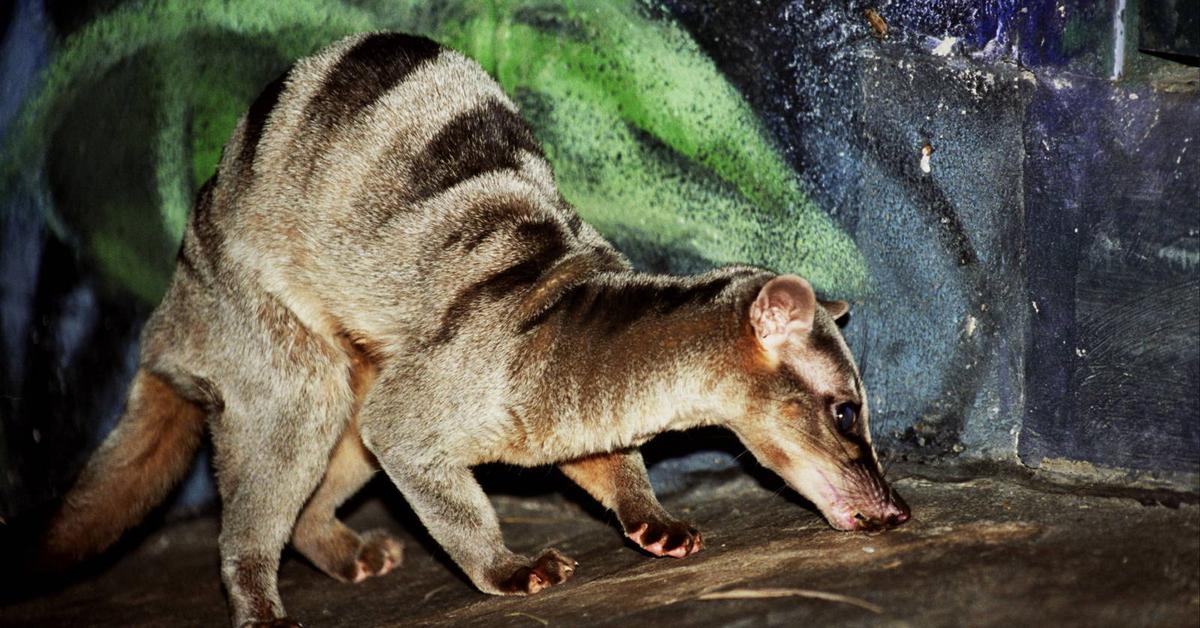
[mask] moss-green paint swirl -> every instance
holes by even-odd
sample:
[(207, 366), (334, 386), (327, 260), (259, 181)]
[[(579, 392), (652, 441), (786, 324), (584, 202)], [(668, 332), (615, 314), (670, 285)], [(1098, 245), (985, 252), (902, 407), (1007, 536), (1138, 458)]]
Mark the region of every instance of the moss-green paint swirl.
[[(522, 106), (546, 147), (564, 194), (588, 220), (623, 247), (656, 249), (696, 265), (748, 262), (806, 275), (821, 289), (847, 296), (859, 296), (869, 287), (864, 263), (853, 241), (811, 202), (753, 111), (682, 29), (633, 0), (598, 2), (517, 0), (432, 2), (411, 0), (348, 2), (327, 0), (281, 3), (270, 0), (168, 0), (127, 4), (99, 17), (62, 42), (35, 95), (27, 102), (3, 154), (3, 180), (34, 186), (52, 148), (46, 139), (68, 143), (78, 139), (62, 135), (68, 120), (96, 120), (127, 115), (119, 106), (98, 107), (81, 97), (100, 81), (134, 82), (126, 98), (149, 100), (153, 114), (150, 137), (115, 137), (110, 141), (137, 146), (151, 154), (149, 169), (113, 169), (112, 187), (154, 190), (153, 196), (113, 193), (106, 211), (82, 220), (78, 211), (56, 206), (48, 221), (63, 236), (82, 243), (104, 275), (143, 301), (156, 301), (170, 271), (156, 250), (148, 264), (143, 238), (117, 226), (148, 217), (167, 251), (174, 247), (182, 233), (192, 191), (213, 172), (224, 141), (259, 89), (290, 62), (350, 33), (374, 30), (402, 30), (427, 34), (477, 59)], [(150, 60), (149, 68), (131, 66), (133, 58)]]

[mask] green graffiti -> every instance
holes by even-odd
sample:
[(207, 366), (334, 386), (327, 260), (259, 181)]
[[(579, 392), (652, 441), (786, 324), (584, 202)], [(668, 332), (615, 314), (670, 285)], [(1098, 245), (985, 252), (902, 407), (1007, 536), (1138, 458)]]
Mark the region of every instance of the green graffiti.
[(108, 194), (108, 202), (87, 209), (62, 206), (83, 203), (75, 194), (57, 194), (47, 222), (63, 236), (82, 242), (108, 278), (147, 302), (157, 300), (170, 273), (169, 255), (146, 252), (142, 235), (127, 228), (132, 218), (150, 219), (164, 251), (172, 251), (183, 231), (192, 193), (215, 169), (222, 145), (257, 91), (293, 61), (353, 32), (400, 30), (428, 35), (475, 58), (520, 105), (546, 147), (564, 195), (587, 219), (637, 258), (658, 255), (684, 259), (676, 268), (744, 262), (807, 275), (818, 288), (855, 298), (869, 287), (865, 264), (853, 241), (805, 196), (798, 180), (747, 103), (680, 26), (633, 0), (594, 2), (512, 0), (489, 2), (409, 0), (275, 2), (271, 0), (167, 0), (160, 3), (125, 3), (63, 40), (36, 94), (26, 104), (0, 162), (2, 180), (44, 185), (34, 178), (51, 155), (59, 156), (49, 178), (67, 167), (86, 169), (97, 164), (81, 161), (66, 165), (51, 144), (75, 142), (71, 120), (107, 121), (129, 114), (118, 105), (88, 97), (98, 83), (131, 84), (124, 97), (150, 102), (151, 132), (115, 122), (108, 140), (148, 155), (148, 168), (103, 168), (112, 186), (133, 191)]

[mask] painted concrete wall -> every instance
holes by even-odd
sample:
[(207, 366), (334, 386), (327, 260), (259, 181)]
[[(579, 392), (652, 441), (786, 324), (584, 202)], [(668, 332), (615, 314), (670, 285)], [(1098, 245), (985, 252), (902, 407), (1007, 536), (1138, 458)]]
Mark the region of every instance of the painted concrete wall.
[[(1199, 18), (1182, 3), (1010, 2), (897, 2), (874, 5), (888, 28), (884, 38), (867, 24), (865, 3), (757, 3), (752, 7), (677, 2), (674, 12), (767, 122), (812, 195), (855, 238), (871, 269), (873, 285), (848, 333), (870, 377), (877, 412), (876, 431), (895, 449), (925, 456), (994, 457), (1033, 466), (1127, 480), (1139, 474), (1104, 473), (1102, 468), (1175, 472), (1178, 485), (1195, 488), (1200, 445), (1200, 283), (1200, 160), (1193, 145), (1200, 127), (1199, 69), (1137, 52), (1148, 31), (1151, 49), (1167, 38), (1196, 59), (1189, 25)], [(930, 173), (922, 171), (919, 150), (931, 145)]]
[[(645, 269), (690, 272), (737, 260), (808, 275), (820, 291), (855, 303), (847, 335), (869, 383), (876, 441), (892, 454), (925, 459), (992, 460), (1127, 481), (1155, 480), (1200, 491), (1200, 168), (1200, 77), (1196, 68), (1138, 53), (1140, 7), (1076, 2), (881, 2), (873, 26), (860, 3), (640, 1), (577, 2), (267, 1), (66, 2), (21, 0), (0, 12), (0, 248), (0, 413), (0, 516), (10, 517), (56, 496), (115, 418), (136, 360), (136, 335), (166, 283), (192, 192), (212, 173), (222, 143), (244, 108), (291, 61), (347, 33), (386, 28), (425, 33), (474, 56), (513, 94), (546, 146), (567, 199)], [(729, 455), (704, 453), (660, 466), (655, 479), (666, 482), (682, 467), (732, 465)], [(182, 493), (189, 504), (212, 498), (202, 467)]]

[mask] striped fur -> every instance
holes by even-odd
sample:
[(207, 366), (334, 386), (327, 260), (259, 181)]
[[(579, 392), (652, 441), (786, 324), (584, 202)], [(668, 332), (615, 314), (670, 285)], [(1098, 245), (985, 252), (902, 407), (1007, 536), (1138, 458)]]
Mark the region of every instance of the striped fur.
[[(557, 192), (552, 171), (531, 130), (499, 87), (473, 61), (420, 37), (387, 33), (354, 36), (298, 62), (257, 98), (229, 140), (215, 177), (201, 189), (186, 232), (171, 287), (144, 330), (141, 372), (171, 385), (185, 408), (208, 416), (223, 504), (222, 571), (237, 626), (284, 616), (275, 581), (280, 551), (289, 538), (319, 567), (337, 578), (354, 581), (391, 570), (401, 558), (400, 543), (380, 532), (361, 537), (337, 521), (332, 512), (381, 465), (443, 547), (482, 591), (529, 594), (569, 578), (575, 564), (552, 549), (533, 559), (506, 550), (494, 512), (469, 471), (478, 463), (555, 464), (616, 514), (629, 537), (652, 554), (683, 557), (701, 548), (700, 534), (658, 506), (636, 447), (657, 433), (707, 424), (729, 425), (769, 465), (804, 491), (812, 469), (846, 478), (840, 494), (867, 496), (850, 505), (863, 511), (890, 503), (869, 443), (862, 383), (837, 328), (823, 308), (809, 314), (812, 332), (781, 358), (763, 352), (750, 314), (775, 274), (742, 266), (686, 278), (641, 274), (579, 217)], [(831, 436), (829, 404), (845, 398), (862, 405), (863, 418), (853, 435)], [(101, 453), (63, 517), (95, 495), (125, 494), (101, 487), (110, 453)], [(188, 432), (159, 411), (126, 419), (141, 433), (154, 424), (184, 435), (174, 451), (183, 460), (195, 446)], [(59, 554), (94, 552), (116, 532), (107, 529), (88, 547), (62, 547), (78, 528), (66, 520), (50, 534)], [(143, 393), (135, 389), (129, 412), (138, 414)], [(824, 486), (809, 491), (824, 509)]]

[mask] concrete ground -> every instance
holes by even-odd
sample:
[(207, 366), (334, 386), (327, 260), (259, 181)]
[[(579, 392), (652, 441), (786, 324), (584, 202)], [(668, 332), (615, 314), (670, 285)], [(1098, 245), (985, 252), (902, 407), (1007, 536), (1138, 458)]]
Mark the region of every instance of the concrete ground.
[[(705, 534), (706, 550), (688, 559), (650, 558), (623, 541), (608, 517), (572, 491), (561, 497), (558, 481), (540, 471), (526, 471), (519, 484), (536, 486), (523, 495), (503, 494), (493, 497), (511, 547), (528, 554), (553, 545), (580, 562), (573, 580), (529, 598), (491, 598), (475, 591), (428, 539), (394, 492), (376, 485), (373, 496), (354, 505), (351, 522), (359, 528), (383, 526), (398, 532), (406, 541), (405, 565), (395, 573), (356, 585), (336, 583), (293, 554), (286, 556), (280, 577), (282, 597), (291, 615), (311, 627), (330, 626), (721, 626), (800, 625), (989, 626), (1066, 625), (1089, 626), (1200, 626), (1200, 510), (1192, 496), (1170, 506), (1141, 504), (1137, 499), (1068, 493), (1009, 477), (959, 477), (915, 466), (896, 474), (896, 487), (913, 507), (914, 520), (895, 530), (878, 534), (836, 532), (791, 493), (736, 471), (707, 477), (667, 498), (668, 509), (696, 522)], [(171, 525), (152, 534), (96, 574), (54, 593), (0, 607), (0, 626), (219, 626), (227, 623), (225, 602), (219, 583), (214, 516)]]

